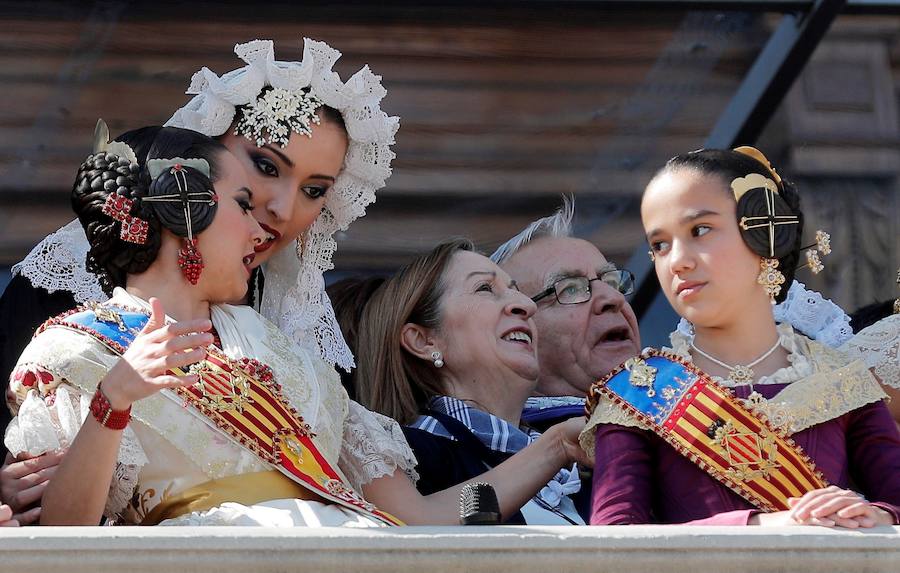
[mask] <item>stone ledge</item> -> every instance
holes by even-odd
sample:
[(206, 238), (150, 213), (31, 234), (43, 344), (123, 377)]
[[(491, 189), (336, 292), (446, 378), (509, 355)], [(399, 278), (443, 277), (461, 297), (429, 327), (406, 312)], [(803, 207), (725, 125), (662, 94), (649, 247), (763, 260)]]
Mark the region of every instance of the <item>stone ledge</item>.
[(580, 527), (499, 526), (495, 527), (411, 527), (381, 530), (230, 528), (50, 528), (29, 528), (0, 530), (0, 572), (29, 573), (59, 570), (71, 573), (110, 571), (133, 573), (192, 572), (236, 573), (259, 572), (427, 572), (432, 571), (465, 572), (496, 571), (521, 573), (536, 572), (676, 572), (756, 573), (796, 571), (807, 573), (832, 572), (897, 572), (900, 564), (900, 527), (886, 527), (863, 531), (844, 531), (815, 528), (690, 527), (678, 526)]

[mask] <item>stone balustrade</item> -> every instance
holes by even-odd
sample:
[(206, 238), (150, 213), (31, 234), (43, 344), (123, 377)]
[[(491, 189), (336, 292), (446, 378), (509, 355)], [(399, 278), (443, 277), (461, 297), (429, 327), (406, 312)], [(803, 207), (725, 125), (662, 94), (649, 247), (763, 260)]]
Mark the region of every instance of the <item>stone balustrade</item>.
[(573, 573), (582, 571), (594, 573), (666, 572), (716, 573), (801, 571), (805, 573), (900, 572), (900, 527), (885, 527), (862, 531), (835, 530), (813, 527), (770, 528), (655, 526), (602, 527), (547, 527), (499, 526), (495, 527), (411, 527), (375, 530), (332, 529), (194, 528), (35, 527), (0, 530), (0, 572), (27, 573), (57, 571), (72, 573), (111, 571), (126, 573), (154, 572), (215, 573), (288, 572), (372, 572), (397, 573), (456, 572)]

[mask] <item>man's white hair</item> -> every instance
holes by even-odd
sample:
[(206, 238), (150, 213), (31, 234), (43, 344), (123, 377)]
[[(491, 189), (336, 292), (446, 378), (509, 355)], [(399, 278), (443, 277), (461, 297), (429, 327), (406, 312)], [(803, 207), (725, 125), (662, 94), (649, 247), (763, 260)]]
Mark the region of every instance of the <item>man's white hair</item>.
[(520, 250), (533, 241), (543, 237), (566, 238), (573, 236), (572, 222), (574, 217), (574, 198), (570, 196), (563, 196), (563, 203), (554, 214), (534, 221), (499, 247), (495, 251), (490, 257), (496, 264), (500, 265), (511, 258)]

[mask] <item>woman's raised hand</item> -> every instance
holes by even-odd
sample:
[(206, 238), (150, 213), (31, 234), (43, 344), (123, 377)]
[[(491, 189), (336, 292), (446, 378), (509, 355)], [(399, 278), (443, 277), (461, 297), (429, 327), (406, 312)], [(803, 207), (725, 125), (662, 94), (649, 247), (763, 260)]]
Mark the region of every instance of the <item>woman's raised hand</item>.
[(209, 319), (197, 319), (166, 324), (164, 308), (157, 298), (150, 298), (152, 312), (148, 322), (116, 364), (102, 381), (102, 390), (114, 410), (125, 410), (134, 402), (167, 388), (193, 385), (199, 380), (197, 375), (176, 376), (166, 373), (173, 368), (183, 367), (203, 360), (206, 356), (205, 347), (213, 342), (213, 335), (208, 332), (212, 326)]
[(558, 440), (559, 445), (568, 464), (575, 462), (584, 467), (593, 467), (593, 461), (589, 458), (580, 445), (579, 438), (581, 431), (585, 428), (586, 420), (582, 415), (559, 423), (549, 428), (547, 433), (554, 433)]

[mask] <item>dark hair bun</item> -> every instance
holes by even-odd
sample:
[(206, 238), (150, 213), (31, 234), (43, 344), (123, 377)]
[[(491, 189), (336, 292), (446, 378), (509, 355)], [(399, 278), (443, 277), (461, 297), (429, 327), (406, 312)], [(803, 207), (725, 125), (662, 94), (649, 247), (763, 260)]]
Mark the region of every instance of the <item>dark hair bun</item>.
[[(740, 223), (740, 232), (745, 242), (754, 253), (766, 258), (784, 258), (796, 248), (798, 237), (802, 228), (798, 214), (794, 212), (780, 195), (767, 193), (764, 188), (756, 188), (746, 192), (737, 203), (737, 216)], [(777, 219), (773, 231), (770, 230), (769, 219), (769, 196), (773, 202), (772, 211)], [(744, 224), (752, 228), (744, 230)], [(790, 219), (779, 219), (782, 217), (790, 217)]]
[(217, 203), (209, 200), (214, 194), (212, 181), (199, 170), (186, 166), (181, 166), (179, 175), (174, 168), (167, 168), (152, 182), (146, 195), (148, 199), (168, 197), (168, 200), (149, 200), (142, 202), (153, 210), (161, 225), (178, 236), (188, 237), (188, 228), (184, 205), (186, 201), (191, 223), (191, 231), (194, 236), (208, 228), (214, 218), (217, 208)]

